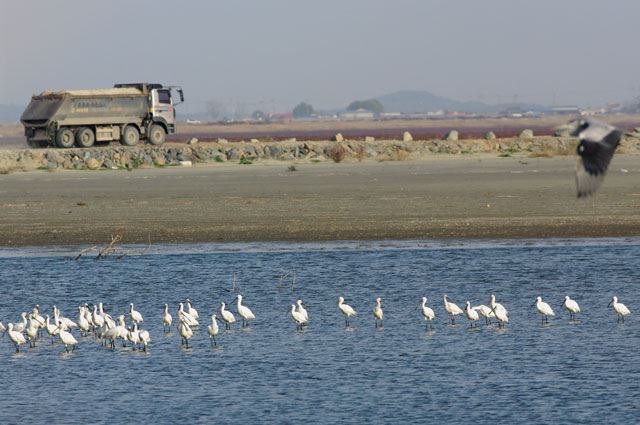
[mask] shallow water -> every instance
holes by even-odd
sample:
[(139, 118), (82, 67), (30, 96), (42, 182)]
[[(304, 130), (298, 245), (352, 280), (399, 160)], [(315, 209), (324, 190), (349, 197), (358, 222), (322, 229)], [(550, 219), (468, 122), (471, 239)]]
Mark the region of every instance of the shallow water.
[[(142, 256), (96, 261), (90, 258), (73, 261), (77, 248), (46, 248), (0, 251), (0, 281), (5, 290), (0, 300), (0, 317), (5, 324), (38, 302), (48, 314), (55, 303), (67, 316), (74, 316), (78, 304), (102, 301), (113, 315), (126, 313), (129, 301), (142, 313), (153, 340), (147, 354), (118, 346), (115, 352), (102, 347), (92, 336), (81, 338), (77, 351), (66, 355), (61, 345), (44, 337), (37, 347), (17, 354), (6, 336), (0, 340), (0, 422), (98, 423), (107, 422), (174, 423), (188, 419), (190, 423), (267, 423), (398, 422), (551, 423), (635, 423), (640, 415), (639, 345), (640, 333), (635, 312), (640, 302), (640, 240), (634, 239), (469, 242), (363, 242), (324, 244), (250, 244), (159, 246)], [(442, 307), (443, 292), (457, 302), (487, 303), (491, 292), (510, 310), (510, 322), (505, 330), (484, 326), (472, 331), (463, 317), (452, 327)], [(206, 330), (210, 313), (235, 297), (230, 291), (233, 271), (246, 303), (258, 317), (249, 329), (220, 333), (217, 348), (211, 349)], [(175, 319), (177, 303), (190, 296), (201, 315), (201, 324), (188, 349), (182, 349), (175, 327), (169, 335), (162, 334), (162, 304), (169, 303)], [(289, 315), (290, 304), (300, 297), (305, 300), (312, 320), (308, 329), (298, 333)], [(633, 312), (624, 325), (618, 323), (607, 303), (615, 293)], [(433, 331), (427, 331), (416, 306), (424, 294), (437, 315)], [(558, 314), (542, 327), (532, 304), (540, 294)], [(560, 304), (567, 293), (579, 302), (583, 310), (577, 323), (570, 323)], [(359, 312), (348, 330), (336, 306), (339, 294)], [(375, 330), (371, 313), (376, 295), (383, 298), (384, 328)], [(277, 288), (278, 274), (296, 270), (296, 287)]]

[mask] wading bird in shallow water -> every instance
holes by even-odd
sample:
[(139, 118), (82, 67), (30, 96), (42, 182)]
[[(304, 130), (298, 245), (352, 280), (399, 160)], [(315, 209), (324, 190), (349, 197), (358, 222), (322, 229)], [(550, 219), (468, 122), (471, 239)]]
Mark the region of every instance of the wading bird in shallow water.
[(495, 318), (495, 315), (490, 307), (483, 304), (476, 306), (472, 308), (477, 311), (478, 311), (481, 316), (485, 318), (485, 325), (490, 325), (491, 323), (491, 318)]
[(166, 334), (170, 330), (172, 322), (172, 317), (170, 313), (169, 312), (168, 304), (164, 304), (163, 321), (163, 327)]
[(193, 331), (189, 326), (189, 325), (182, 320), (179, 320), (178, 327), (178, 331), (182, 339), (181, 341), (181, 345), (186, 345), (187, 350), (189, 348), (188, 341), (193, 335)]
[(575, 321), (575, 314), (581, 312), (580, 308), (578, 304), (575, 300), (572, 299), (567, 295), (564, 300), (562, 307), (566, 309), (570, 314), (570, 321)]
[(480, 317), (478, 312), (473, 308), (471, 307), (470, 300), (466, 302), (465, 314), (470, 323), (470, 327), (474, 327), (474, 323), (478, 321)]
[(463, 310), (457, 305), (455, 303), (451, 302), (449, 297), (445, 294), (444, 293), (444, 297), (443, 297), (445, 310), (449, 315), (450, 313), (451, 321), (451, 325), (455, 324), (455, 316), (463, 314)]
[(242, 295), (237, 295), (236, 300), (237, 298), (237, 313), (241, 316), (242, 320), (242, 326), (243, 328), (248, 326), (250, 320), (254, 320), (255, 316), (250, 309), (246, 306), (242, 305)]
[(345, 317), (345, 327), (349, 327), (350, 324), (349, 319), (351, 316), (355, 316), (357, 314), (355, 310), (350, 306), (344, 303), (344, 297), (340, 296), (338, 301), (338, 305), (341, 312)]
[(215, 314), (212, 314), (211, 319), (212, 323), (208, 326), (208, 333), (211, 341), (210, 341), (212, 346), (217, 345), (215, 338), (215, 336), (219, 334), (218, 320)]
[(578, 198), (590, 196), (596, 192), (604, 180), (609, 164), (620, 141), (622, 134), (620, 130), (606, 123), (589, 118), (580, 118), (560, 127), (560, 129), (569, 131), (572, 136), (580, 138), (577, 150), (579, 156), (576, 168), (576, 185)]
[(292, 303), (291, 308), (291, 315), (292, 319), (296, 324), (296, 329), (298, 330), (302, 330), (303, 326), (307, 323), (307, 319), (302, 312), (298, 311), (296, 311), (296, 305)]
[(10, 340), (12, 341), (16, 348), (16, 352), (19, 352), (19, 346), (26, 343), (26, 339), (22, 333), (14, 330), (14, 325), (11, 323), (8, 324), (7, 335), (8, 335)]
[(225, 302), (221, 303), (220, 311), (221, 315), (222, 318), (225, 323), (225, 329), (229, 330), (231, 328), (231, 324), (235, 322), (236, 320), (232, 312), (227, 310), (226, 311), (226, 307)]
[(555, 316), (555, 314), (549, 304), (543, 301), (542, 302), (542, 298), (538, 296), (536, 299), (536, 302), (531, 307), (535, 306), (542, 318), (542, 324), (547, 323), (548, 323), (548, 316)]
[(490, 297), (490, 306), (495, 316), (498, 321), (499, 328), (504, 328), (506, 324), (509, 320), (508, 315), (508, 310), (500, 303), (496, 302), (496, 298), (493, 293)]
[(69, 353), (69, 347), (71, 344), (72, 348), (72, 351), (75, 351), (75, 348), (78, 343), (76, 339), (71, 333), (60, 328), (59, 327), (59, 332), (58, 334), (60, 339), (65, 346), (65, 351)]
[(624, 323), (624, 317), (630, 314), (630, 310), (623, 304), (619, 302), (617, 296), (613, 296), (613, 297), (609, 304), (608, 303), (608, 307), (612, 305), (614, 310), (618, 316), (616, 321)]
[(308, 322), (309, 318), (308, 313), (302, 300), (298, 299), (296, 305), (297, 303), (297, 311), (301, 314), (305, 321), (304, 325), (308, 325)]
[(428, 322), (427, 323), (426, 327), (430, 329), (432, 329), (432, 322), (435, 318), (435, 315), (434, 310), (427, 306), (427, 297), (422, 297), (422, 304), (417, 307), (421, 307), (424, 320)]
[(376, 301), (376, 305), (373, 310), (374, 320), (376, 329), (377, 327), (378, 329), (378, 322), (380, 322), (380, 327), (382, 327), (383, 312), (381, 306), (381, 298), (377, 296)]

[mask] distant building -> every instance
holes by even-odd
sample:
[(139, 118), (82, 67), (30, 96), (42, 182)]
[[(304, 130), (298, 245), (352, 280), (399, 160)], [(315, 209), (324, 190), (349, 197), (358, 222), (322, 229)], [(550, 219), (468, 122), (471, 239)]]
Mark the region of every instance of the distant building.
[(346, 111), (338, 113), (341, 120), (373, 120), (375, 117), (374, 113), (370, 111), (362, 109), (360, 109), (353, 111)]
[(268, 118), (270, 122), (284, 123), (288, 123), (292, 121), (293, 120), (293, 116), (292, 112), (275, 112), (269, 114)]
[(560, 115), (567, 114), (576, 115), (580, 114), (580, 110), (577, 106), (569, 105), (567, 106), (555, 106), (551, 108), (551, 113), (553, 114)]

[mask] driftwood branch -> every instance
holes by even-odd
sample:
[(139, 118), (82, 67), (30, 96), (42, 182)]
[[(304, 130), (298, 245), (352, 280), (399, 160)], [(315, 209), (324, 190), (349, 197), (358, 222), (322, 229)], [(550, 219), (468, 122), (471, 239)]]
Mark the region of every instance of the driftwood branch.
[(115, 255), (118, 260), (125, 258), (126, 256), (137, 255), (143, 255), (148, 252), (151, 247), (151, 236), (149, 232), (148, 239), (148, 244), (141, 251), (130, 250), (126, 250), (119, 247), (119, 244), (123, 237), (119, 234), (111, 235), (111, 241), (105, 246), (101, 248), (94, 246), (87, 248), (81, 250), (79, 254), (75, 258), (75, 260), (79, 260), (84, 255), (90, 252), (97, 252), (95, 259), (103, 259), (110, 255)]

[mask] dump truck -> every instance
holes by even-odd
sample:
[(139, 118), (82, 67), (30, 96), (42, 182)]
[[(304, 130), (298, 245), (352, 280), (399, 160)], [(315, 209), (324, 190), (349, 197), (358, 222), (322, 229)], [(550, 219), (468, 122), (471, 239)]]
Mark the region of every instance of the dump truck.
[(39, 147), (54, 146), (59, 148), (82, 147), (91, 147), (97, 142), (120, 141), (123, 145), (134, 146), (142, 139), (156, 146), (164, 143), (166, 135), (175, 132), (175, 106), (184, 101), (183, 90), (177, 86), (165, 86), (154, 83), (115, 84), (113, 88), (84, 90), (46, 91), (34, 96), (20, 118), (24, 126), (27, 142), (30, 147)]

